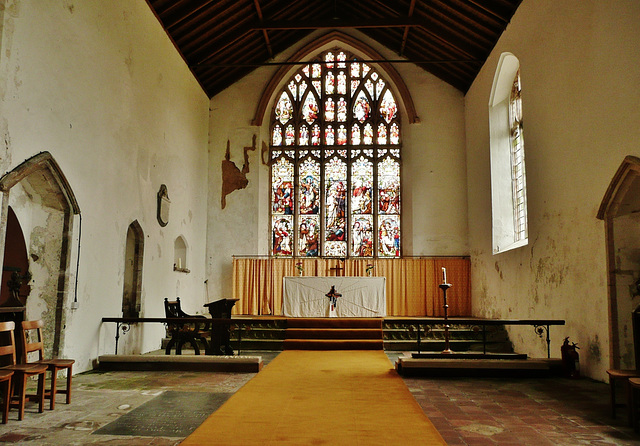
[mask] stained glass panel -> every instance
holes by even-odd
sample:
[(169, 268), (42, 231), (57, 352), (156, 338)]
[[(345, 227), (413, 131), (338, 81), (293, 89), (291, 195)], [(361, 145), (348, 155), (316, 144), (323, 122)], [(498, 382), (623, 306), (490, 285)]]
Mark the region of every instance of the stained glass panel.
[(399, 144), (400, 140), (399, 127), (397, 123), (393, 123), (390, 128), (390, 143), (395, 145)]
[(334, 145), (335, 141), (335, 132), (332, 126), (329, 125), (325, 130), (325, 141), (326, 145)]
[(378, 164), (378, 192), (379, 214), (400, 214), (400, 178), (399, 165), (398, 161), (394, 160), (390, 157), (388, 157)]
[(326, 255), (335, 255), (336, 252), (346, 252), (346, 221), (347, 163), (337, 158), (332, 158), (325, 166), (325, 240), (333, 243), (325, 243)]
[(351, 236), (352, 240), (351, 247), (351, 255), (358, 257), (373, 257), (373, 246), (374, 242), (373, 237), (373, 215), (355, 215), (352, 220), (352, 232)]
[(368, 214), (372, 213), (373, 170), (373, 162), (362, 156), (351, 164), (352, 181), (351, 194), (351, 212), (355, 214)]
[(397, 106), (392, 94), (388, 89), (384, 95), (382, 100), (380, 104), (380, 113), (384, 120), (385, 119), (387, 123), (390, 123), (392, 119), (396, 118), (397, 112)]
[(288, 215), (286, 216), (278, 216), (274, 215), (272, 218), (272, 254), (275, 256), (292, 256), (293, 236), (293, 216)]
[(340, 94), (346, 94), (347, 90), (347, 83), (346, 76), (344, 72), (345, 71), (340, 71), (337, 77), (337, 93)]
[(385, 124), (381, 122), (378, 126), (377, 135), (378, 133), (377, 142), (379, 144), (386, 144), (387, 142), (387, 129)]
[(321, 134), (320, 127), (317, 123), (312, 127), (311, 140), (312, 145), (319, 145), (321, 141)]
[(300, 128), (299, 137), (299, 145), (300, 145), (304, 146), (309, 145), (309, 131), (307, 126), (303, 124)]
[(299, 209), (301, 214), (319, 214), (320, 197), (319, 193), (320, 187), (320, 162), (308, 159), (301, 164), (299, 173), (300, 177), (300, 188)]
[(338, 145), (346, 145), (347, 143), (347, 131), (344, 125), (340, 125), (338, 129), (337, 142)]
[(328, 122), (334, 121), (335, 113), (335, 104), (332, 98), (328, 98), (325, 103), (325, 113), (324, 117), (326, 121), (330, 121)]
[(385, 82), (381, 79), (379, 79), (376, 84), (376, 99), (379, 98), (382, 91), (385, 85)]
[(359, 80), (351, 80), (351, 96), (353, 96), (356, 92), (358, 89), (360, 82)]
[(283, 158), (275, 163), (272, 167), (272, 213), (277, 214), (282, 214), (291, 215), (293, 210), (293, 193), (294, 167), (293, 163)]
[(334, 74), (330, 71), (326, 73), (325, 80), (325, 93), (328, 94), (333, 94), (334, 92), (335, 83)]
[(319, 215), (307, 215), (300, 218), (299, 232), (298, 237), (298, 255), (305, 257), (317, 257), (319, 254), (319, 240), (320, 232)]
[(373, 129), (372, 124), (368, 123), (364, 126), (363, 137), (363, 141), (365, 145), (369, 145), (373, 144)]
[(311, 124), (317, 119), (318, 115), (318, 106), (315, 97), (311, 93), (307, 95), (302, 108), (302, 117), (307, 123)]
[(276, 105), (275, 112), (276, 118), (283, 124), (287, 123), (292, 116), (293, 110), (292, 104), (290, 99), (287, 93), (283, 92), (280, 97)]
[(295, 142), (295, 132), (294, 127), (292, 124), (288, 124), (286, 128), (285, 133), (285, 144), (288, 146), (293, 145)]
[(368, 100), (364, 92), (360, 91), (357, 96), (354, 104), (353, 111), (355, 118), (362, 123), (368, 119), (370, 114), (370, 105)]
[(369, 92), (369, 96), (372, 98), (374, 98), (374, 86), (371, 80), (372, 79), (367, 79), (365, 83), (365, 87), (368, 92)]
[(334, 56), (332, 52), (328, 52), (325, 56), (326, 66), (328, 68), (333, 68), (335, 64), (331, 63), (334, 61)]
[(360, 136), (360, 128), (357, 124), (353, 124), (351, 132), (351, 144), (354, 145), (360, 145), (361, 141)]
[(358, 63), (352, 63), (351, 66), (351, 77), (355, 77), (355, 78), (359, 77), (360, 71), (360, 64)]
[(382, 257), (400, 257), (400, 217), (396, 216), (378, 215), (378, 254)]
[(280, 146), (282, 143), (282, 129), (279, 125), (275, 125), (273, 129), (272, 138), (272, 145), (275, 146)]
[(313, 86), (317, 94), (320, 95), (321, 93), (321, 81), (317, 80), (313, 80), (312, 83)]
[(288, 85), (288, 87), (294, 100), (297, 98), (297, 90), (295, 82), (292, 80)]
[(340, 122), (345, 122), (347, 119), (347, 103), (344, 98), (345, 97), (340, 97), (340, 98), (337, 104), (337, 121)]

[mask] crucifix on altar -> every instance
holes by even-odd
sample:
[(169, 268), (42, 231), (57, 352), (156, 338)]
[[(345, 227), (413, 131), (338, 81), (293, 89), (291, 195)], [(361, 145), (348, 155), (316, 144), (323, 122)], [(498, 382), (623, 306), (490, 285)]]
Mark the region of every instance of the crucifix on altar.
[(344, 267), (341, 267), (339, 263), (344, 262), (344, 259), (338, 259), (336, 266), (330, 268), (329, 270), (333, 272), (334, 274), (334, 276), (344, 276)]

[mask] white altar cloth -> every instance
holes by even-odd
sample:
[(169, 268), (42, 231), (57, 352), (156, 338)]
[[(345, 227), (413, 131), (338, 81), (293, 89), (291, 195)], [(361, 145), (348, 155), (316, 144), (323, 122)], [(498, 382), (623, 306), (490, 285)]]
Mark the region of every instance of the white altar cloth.
[[(358, 277), (337, 276), (333, 277), (283, 277), (283, 314), (288, 317), (382, 317), (386, 316), (386, 279), (382, 277)], [(333, 285), (336, 293), (342, 294), (337, 300), (335, 312), (330, 315), (330, 299), (326, 296), (330, 291)]]

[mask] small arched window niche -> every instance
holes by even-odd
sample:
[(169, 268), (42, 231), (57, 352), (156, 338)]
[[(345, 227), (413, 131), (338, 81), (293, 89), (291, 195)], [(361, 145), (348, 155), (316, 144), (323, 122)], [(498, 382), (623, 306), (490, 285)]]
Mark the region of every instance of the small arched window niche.
[(187, 258), (188, 251), (188, 247), (186, 242), (183, 236), (178, 236), (174, 243), (174, 271), (189, 273)]
[(321, 257), (392, 258), (401, 256), (400, 158), (401, 148), (401, 121), (396, 98), (388, 83), (376, 68), (338, 47), (319, 55), (308, 64), (301, 67), (277, 94), (273, 110), (270, 131), (271, 197), (271, 255), (279, 257)]
[(492, 234), (494, 254), (527, 245), (528, 241), (527, 195), (526, 184), (520, 70), (519, 60), (512, 53), (502, 53), (494, 79), (489, 106), (492, 209)]

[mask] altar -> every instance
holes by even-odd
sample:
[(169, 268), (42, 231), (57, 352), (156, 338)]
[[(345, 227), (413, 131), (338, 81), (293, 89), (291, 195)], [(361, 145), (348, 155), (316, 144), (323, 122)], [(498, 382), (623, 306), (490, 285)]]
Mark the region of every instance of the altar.
[[(283, 277), (283, 315), (289, 317), (386, 317), (386, 279), (382, 277), (366, 277), (336, 276), (334, 277)], [(326, 296), (329, 294), (335, 294), (333, 298)], [(335, 304), (332, 311), (332, 299)]]

